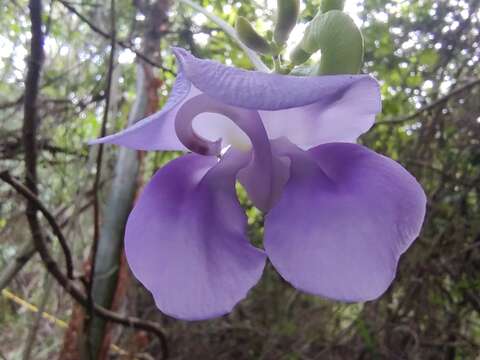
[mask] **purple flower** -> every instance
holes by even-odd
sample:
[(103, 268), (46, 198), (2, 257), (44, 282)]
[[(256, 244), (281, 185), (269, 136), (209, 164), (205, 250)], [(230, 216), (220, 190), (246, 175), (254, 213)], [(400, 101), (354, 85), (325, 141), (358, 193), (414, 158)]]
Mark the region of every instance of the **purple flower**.
[[(426, 197), (419, 183), (398, 163), (355, 143), (356, 139), (370, 128), (381, 106), (378, 84), (372, 77), (365, 75), (344, 75), (309, 77), (297, 77), (240, 70), (211, 61), (197, 59), (182, 49), (174, 49), (179, 65), (179, 74), (169, 99), (162, 110), (122, 132), (97, 140), (93, 143), (112, 143), (142, 150), (189, 150), (193, 152), (174, 160), (158, 171), (146, 187), (129, 217), (126, 228), (125, 245), (128, 260), (134, 274), (152, 293), (159, 308), (165, 313), (178, 318), (191, 320), (206, 319), (228, 313), (260, 279), (267, 256), (284, 279), (300, 290), (325, 297), (349, 302), (375, 299), (386, 290), (394, 278), (399, 258), (419, 234), (425, 213)], [(266, 213), (264, 243), (265, 251), (253, 247), (247, 240), (245, 215), (236, 197), (235, 184), (238, 179), (255, 205)]]

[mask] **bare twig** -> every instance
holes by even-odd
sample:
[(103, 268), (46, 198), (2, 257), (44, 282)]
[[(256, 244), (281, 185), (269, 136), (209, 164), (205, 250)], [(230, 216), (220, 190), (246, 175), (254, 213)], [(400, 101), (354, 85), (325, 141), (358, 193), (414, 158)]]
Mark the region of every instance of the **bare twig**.
[(25, 347), (23, 353), (23, 360), (30, 360), (31, 356), (40, 326), (44, 311), (46, 307), (51, 291), (53, 284), (52, 278), (47, 271), (45, 276), (43, 294), (32, 326), (30, 328), (25, 343)]
[[(39, 229), (33, 228), (32, 233), (37, 249), (47, 269), (50, 273), (65, 290), (79, 303), (86, 308), (89, 306), (88, 299), (77, 286), (74, 281), (69, 280), (61, 270), (57, 263), (51, 256), (46, 246), (43, 235)], [(153, 333), (159, 338), (162, 349), (163, 358), (168, 358), (168, 353), (166, 339), (161, 328), (157, 323), (149, 321), (144, 321), (134, 317), (125, 317), (117, 313), (94, 304), (93, 309), (94, 313), (106, 320), (114, 322), (118, 324)], [(44, 215), (47, 220), (51, 219), (55, 220), (53, 216), (38, 198), (35, 194), (34, 194), (24, 185), (13, 177), (7, 172), (1, 172), (0, 179), (12, 186), (17, 192), (23, 196), (37, 209)], [(59, 228), (58, 223), (54, 228)]]
[[(31, 50), (28, 64), (28, 68), (25, 89), (24, 114), (22, 134), (25, 151), (26, 185), (34, 194), (38, 193), (36, 181), (37, 181), (36, 161), (37, 157), (36, 131), (37, 125), (37, 101), (40, 77), (44, 54), (43, 49), (44, 39), (42, 31), (42, 21), (41, 16), (42, 6), (40, 0), (30, 0), (29, 4), (31, 23), (31, 31), (32, 35), (31, 44)], [(27, 215), (31, 218), (36, 217), (36, 210), (32, 205), (27, 205)]]
[(13, 260), (9, 262), (7, 266), (3, 269), (0, 275), (0, 291), (7, 287), (10, 282), (29, 260), (32, 258), (36, 251), (33, 243), (29, 240), (22, 245), (15, 256)]
[[(96, 269), (96, 261), (98, 250), (100, 234), (100, 208), (98, 196), (103, 159), (104, 145), (100, 144), (97, 152), (96, 163), (96, 172), (92, 190), (93, 198), (93, 237), (91, 249), (91, 265), (87, 290), (88, 306), (88, 315), (86, 318), (86, 328), (88, 329), (93, 320), (93, 308), (95, 301), (93, 293)], [(116, 40), (115, 0), (110, 0), (110, 50), (107, 73), (107, 79), (105, 91), (105, 105), (100, 133), (100, 137), (106, 136), (106, 131), (110, 109), (112, 81), (114, 68)], [(96, 350), (91, 336), (87, 336), (87, 349), (91, 359), (96, 358)]]
[[(67, 269), (67, 275), (70, 279), (74, 279), (73, 268), (73, 262), (71, 253), (68, 247), (67, 242), (61, 230), (60, 226), (56, 221), (54, 215), (50, 213), (38, 199), (35, 202), (34, 200), (35, 214), (37, 209), (41, 211), (45, 216), (45, 217), (52, 228), (53, 232), (59, 241), (65, 256), (66, 265)], [(0, 179), (10, 184), (14, 181), (17, 181), (7, 172), (2, 172), (0, 175)], [(29, 189), (25, 187), (25, 191)]]
[[(99, 186), (101, 178), (101, 173), (104, 147), (101, 143), (98, 149), (96, 161), (96, 170), (94, 182), (92, 190), (93, 198), (94, 222), (94, 227), (92, 248), (91, 257), (92, 260), (89, 281), (88, 294), (89, 302), (93, 304), (92, 292), (95, 272), (95, 260), (98, 248), (99, 235), (100, 231), (100, 213), (98, 196)], [(107, 74), (107, 82), (105, 92), (105, 107), (102, 121), (100, 137), (104, 137), (106, 135), (106, 131), (110, 106), (112, 81), (112, 77), (114, 68), (116, 37), (115, 6), (115, 1), (111, 0), (110, 18), (111, 20), (111, 33), (110, 37), (111, 41), (111, 46)]]
[(0, 104), (0, 110), (3, 110), (12, 107), (18, 106), (22, 103), (23, 99), (23, 95), (17, 98), (17, 99), (5, 102)]
[(427, 105), (422, 107), (414, 112), (407, 115), (381, 121), (376, 122), (373, 126), (384, 125), (400, 125), (408, 121), (415, 119), (419, 115), (436, 107), (443, 104), (451, 98), (475, 86), (480, 84), (480, 78), (470, 81), (463, 85), (455, 89), (449, 93)]
[[(63, 0), (58, 0), (62, 5), (79, 18), (90, 27), (91, 30), (95, 32), (108, 39), (111, 38), (111, 34), (106, 32), (95, 25), (87, 18), (79, 12), (69, 3)], [(149, 58), (144, 54), (135, 49), (131, 44), (130, 46), (127, 42), (120, 40), (116, 40), (116, 43), (120, 46), (131, 51), (136, 54), (136, 56), (144, 61), (149, 64), (164, 71), (175, 75), (174, 71), (165, 67)]]
[[(7, 287), (12, 280), (19, 272), (30, 260), (35, 255), (36, 251), (35, 247), (32, 241), (28, 239), (18, 250), (14, 257), (2, 271), (0, 274), (0, 291)], [(62, 229), (69, 224), (71, 219), (79, 215), (85, 211), (91, 206), (93, 205), (93, 201), (88, 201), (86, 204), (82, 205), (79, 209), (74, 211), (74, 214), (70, 217), (64, 219), (59, 223), (59, 227)], [(53, 218), (58, 218), (67, 209), (63, 208)], [(78, 276), (73, 276), (76, 278)]]
[[(37, 157), (37, 145), (36, 134), (38, 118), (37, 117), (37, 101), (39, 89), (40, 76), (44, 57), (43, 50), (44, 39), (42, 31), (42, 7), (41, 0), (30, 0), (29, 5), (30, 12), (32, 37), (31, 42), (31, 51), (29, 61), (25, 87), (24, 116), (22, 133), (25, 152), (26, 184), (26, 189), (30, 190), (34, 195), (38, 195), (37, 182), (37, 171), (36, 167)], [(33, 235), (34, 243), (37, 233), (41, 236), (41, 227), (38, 221), (37, 214), (37, 207), (32, 201), (27, 202), (26, 214)], [(73, 261), (67, 243), (63, 237), (58, 237), (65, 256), (68, 277), (73, 279)], [(58, 225), (53, 229), (57, 232), (61, 233), (60, 229)]]

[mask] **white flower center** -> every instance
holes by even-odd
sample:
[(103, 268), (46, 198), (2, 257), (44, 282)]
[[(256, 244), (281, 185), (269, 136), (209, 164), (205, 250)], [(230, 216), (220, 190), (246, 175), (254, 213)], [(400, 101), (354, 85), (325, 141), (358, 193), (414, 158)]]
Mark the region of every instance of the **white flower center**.
[(221, 138), (222, 140), (222, 149), (232, 146), (238, 150), (249, 151), (252, 147), (249, 137), (232, 121), (226, 116), (216, 113), (205, 112), (198, 115), (193, 119), (192, 126), (195, 133), (204, 138), (211, 141), (215, 141)]

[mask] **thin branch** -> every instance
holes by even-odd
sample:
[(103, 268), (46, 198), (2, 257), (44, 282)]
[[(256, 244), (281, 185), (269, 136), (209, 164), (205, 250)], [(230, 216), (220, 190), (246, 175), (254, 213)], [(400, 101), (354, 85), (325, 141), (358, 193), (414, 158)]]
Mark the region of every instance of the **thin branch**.
[[(164, 71), (175, 75), (175, 72), (172, 70), (167, 68), (151, 59), (144, 54), (135, 49), (133, 46), (124, 41), (120, 40), (116, 40), (116, 43), (120, 46), (131, 51), (136, 54), (136, 56), (144, 61), (149, 64)], [(111, 35), (95, 25), (86, 17), (79, 12), (72, 6), (67, 2), (63, 0), (58, 0), (59, 4), (60, 3), (71, 12), (74, 14), (90, 27), (91, 30), (99, 34), (105, 38), (110, 39)]]
[(25, 347), (23, 353), (22, 360), (30, 360), (40, 326), (47, 303), (50, 296), (53, 283), (52, 279), (48, 271), (45, 276), (44, 284), (43, 289), (43, 293), (38, 309), (37, 313), (35, 315), (34, 321), (32, 325), (29, 330), (27, 337), (25, 341)]
[(23, 95), (14, 100), (5, 102), (0, 104), (0, 110), (9, 109), (7, 108), (18, 106), (22, 103), (23, 99)]
[[(37, 144), (36, 133), (38, 120), (37, 109), (37, 101), (39, 90), (40, 77), (44, 56), (43, 51), (44, 37), (42, 31), (42, 7), (41, 0), (30, 0), (29, 4), (32, 36), (31, 43), (31, 49), (25, 86), (24, 107), (24, 115), (22, 133), (25, 155), (26, 180), (25, 178), (26, 189), (30, 190), (34, 195), (38, 195), (37, 182)], [(35, 243), (35, 236), (37, 232), (41, 236), (41, 227), (37, 217), (37, 207), (34, 203), (29, 201), (26, 208), (26, 214), (32, 233)], [(68, 277), (73, 279), (73, 264), (72, 257), (67, 244), (63, 237), (59, 237), (60, 244), (65, 256)], [(54, 230), (61, 232), (58, 224)]]
[[(37, 154), (36, 131), (38, 119), (37, 118), (37, 100), (39, 89), (39, 84), (44, 55), (43, 50), (44, 39), (42, 31), (42, 6), (40, 0), (30, 0), (29, 4), (31, 23), (31, 31), (32, 35), (31, 42), (31, 50), (28, 62), (28, 70), (25, 84), (24, 109), (24, 115), (22, 133), (25, 152), (26, 185), (34, 194), (38, 194), (37, 185), (37, 175), (36, 166)], [(27, 206), (27, 213), (32, 217), (36, 216), (36, 210), (31, 206)]]
[[(93, 308), (95, 301), (93, 293), (96, 268), (96, 261), (98, 250), (100, 234), (100, 208), (98, 196), (103, 159), (104, 145), (100, 144), (97, 152), (96, 165), (96, 170), (94, 182), (92, 190), (93, 198), (93, 237), (91, 249), (91, 265), (87, 290), (88, 306), (88, 314), (85, 327), (88, 329), (93, 320)], [(110, 0), (110, 50), (107, 73), (107, 79), (105, 91), (105, 105), (100, 133), (100, 137), (106, 136), (106, 131), (110, 109), (112, 81), (114, 68), (116, 41), (117, 34), (116, 29), (115, 0)], [(92, 336), (87, 336), (87, 349), (91, 359), (96, 357)]]
[(33, 256), (36, 252), (35, 247), (30, 239), (24, 243), (17, 252), (13, 260), (10, 261), (0, 274), (0, 291), (4, 289), (24, 266)]
[(262, 61), (258, 55), (244, 44), (239, 38), (234, 28), (225, 21), (205, 9), (201, 6), (194, 2), (189, 0), (178, 0), (182, 3), (196, 10), (204, 15), (219, 26), (222, 30), (234, 40), (246, 54), (250, 60), (257, 70), (264, 72), (269, 72), (270, 70)]
[[(58, 239), (64, 253), (67, 271), (68, 279), (74, 279), (73, 262), (72, 256), (68, 246), (67, 241), (63, 235), (62, 231), (60, 227), (56, 221), (54, 215), (49, 212), (48, 211), (39, 200), (34, 202), (35, 213), (37, 209), (44, 213), (45, 217), (52, 228), (53, 232)], [(0, 173), (0, 179), (4, 180), (4, 181), (9, 183), (14, 180), (7, 171)]]
[(449, 93), (440, 98), (408, 115), (376, 122), (373, 126), (384, 125), (400, 125), (408, 121), (415, 119), (419, 115), (436, 107), (446, 102), (451, 98), (475, 86), (480, 84), (480, 78), (477, 78), (455, 89)]
[[(49, 252), (41, 232), (34, 228), (32, 232), (37, 249), (47, 269), (50, 273), (65, 290), (83, 307), (88, 308), (89, 305), (87, 296), (78, 288), (74, 281), (69, 280), (52, 257)], [(154, 333), (159, 339), (164, 360), (168, 357), (168, 350), (165, 336), (162, 330), (158, 324), (150, 321), (146, 321), (133, 317), (126, 317), (95, 304), (94, 303), (93, 310), (95, 314), (109, 321), (125, 326)], [(7, 172), (1, 172), (0, 179), (12, 186), (17, 192), (23, 196), (37, 209), (44, 215), (47, 220), (52, 219), (55, 221), (53, 216), (46, 208), (36, 195), (20, 182), (14, 178)], [(54, 228), (59, 228), (57, 223)], [(49, 221), (49, 224), (53, 227)]]
[[(100, 213), (98, 196), (99, 186), (101, 178), (101, 173), (104, 147), (101, 143), (98, 149), (96, 161), (96, 170), (94, 182), (92, 190), (93, 198), (94, 220), (93, 242), (92, 245), (91, 260), (92, 258), (89, 280), (88, 294), (89, 302), (93, 304), (92, 292), (95, 272), (95, 263), (98, 247), (100, 228)], [(115, 1), (111, 0), (110, 16), (111, 22), (111, 46), (107, 74), (107, 82), (105, 92), (105, 107), (102, 121), (100, 137), (104, 137), (106, 134), (111, 97), (112, 78), (114, 67), (115, 54), (116, 36), (115, 7)]]
[[(13, 258), (2, 271), (0, 274), (0, 291), (7, 287), (12, 280), (19, 272), (32, 258), (35, 255), (36, 251), (35, 247), (31, 240), (28, 240), (22, 245)], [(66, 218), (58, 224), (61, 229), (62, 229), (69, 224), (70, 219), (75, 216), (79, 215), (85, 211), (91, 206), (93, 205), (93, 201), (89, 201), (78, 209), (74, 213), (71, 218)], [(65, 210), (64, 208), (55, 215), (55, 218), (59, 217)], [(78, 278), (78, 276), (74, 275), (74, 278)], [(87, 196), (89, 195), (87, 192)]]

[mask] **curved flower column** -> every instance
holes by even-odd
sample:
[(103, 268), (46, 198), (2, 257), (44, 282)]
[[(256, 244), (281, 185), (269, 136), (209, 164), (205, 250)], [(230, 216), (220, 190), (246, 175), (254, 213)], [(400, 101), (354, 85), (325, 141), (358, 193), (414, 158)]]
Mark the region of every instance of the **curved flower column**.
[[(410, 174), (396, 162), (354, 143), (356, 139), (373, 125), (375, 116), (381, 108), (378, 84), (372, 77), (365, 75), (347, 75), (300, 77), (262, 73), (231, 68), (212, 61), (197, 59), (182, 49), (174, 49), (179, 65), (179, 74), (169, 99), (162, 110), (120, 133), (96, 140), (92, 143), (113, 143), (143, 150), (189, 150), (193, 153), (174, 160), (156, 173), (143, 192), (128, 220), (125, 237), (127, 258), (135, 275), (152, 293), (159, 309), (178, 318), (192, 320), (209, 318), (228, 313), (260, 278), (267, 255), (282, 276), (294, 286), (307, 292), (342, 301), (362, 301), (376, 298), (386, 290), (394, 278), (398, 259), (418, 235), (424, 218), (426, 200), (422, 188)], [(267, 213), (265, 227), (265, 252), (250, 245), (246, 236), (246, 219), (235, 195), (235, 180), (242, 182), (254, 204)]]

